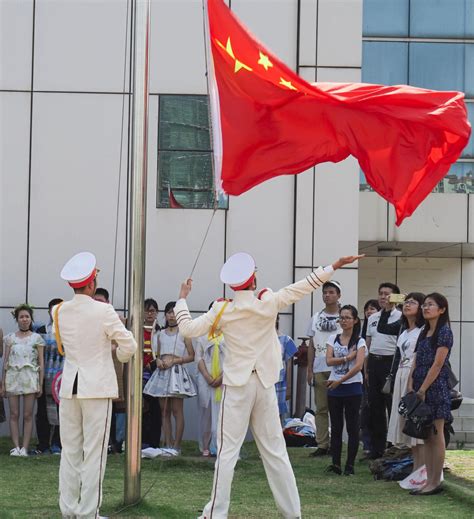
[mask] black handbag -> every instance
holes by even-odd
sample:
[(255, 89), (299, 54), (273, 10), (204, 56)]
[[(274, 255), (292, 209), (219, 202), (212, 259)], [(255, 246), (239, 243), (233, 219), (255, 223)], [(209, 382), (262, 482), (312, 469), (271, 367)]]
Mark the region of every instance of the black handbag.
[(452, 390), (458, 385), (459, 381), (455, 374), (454, 373), (451, 367), (451, 365), (448, 361), (447, 365), (448, 375), (448, 385), (450, 390)]
[(433, 417), (431, 407), (427, 404), (418, 398), (415, 392), (410, 392), (401, 399), (399, 406), (399, 413), (406, 418), (403, 433), (409, 436), (420, 439), (427, 439), (433, 428)]

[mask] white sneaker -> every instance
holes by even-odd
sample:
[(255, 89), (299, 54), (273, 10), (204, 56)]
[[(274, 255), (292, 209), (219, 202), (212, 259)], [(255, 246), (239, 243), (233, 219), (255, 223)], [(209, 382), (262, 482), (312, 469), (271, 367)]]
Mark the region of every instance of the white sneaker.
[(26, 449), (23, 446), (19, 451), (19, 452), (18, 456), (23, 457), (28, 457), (28, 453)]
[(14, 456), (16, 457), (20, 456), (20, 448), (16, 447), (10, 450), (10, 456)]

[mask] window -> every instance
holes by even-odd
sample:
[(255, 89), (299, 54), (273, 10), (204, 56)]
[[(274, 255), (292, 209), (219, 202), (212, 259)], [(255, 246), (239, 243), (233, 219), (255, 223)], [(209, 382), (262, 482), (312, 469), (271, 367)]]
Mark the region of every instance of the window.
[[(474, 162), (458, 162), (452, 165), (448, 173), (437, 185), (432, 192), (439, 193), (461, 193), (474, 194)], [(362, 170), (360, 170), (360, 191), (365, 192), (371, 192), (374, 190), (367, 182), (364, 174)]]
[(410, 37), (441, 38), (472, 38), (474, 35), (474, 0), (411, 0), (410, 5)]
[(398, 42), (363, 42), (362, 75), (362, 81), (368, 83), (391, 85), (406, 84), (408, 80), (408, 43)]
[(440, 90), (451, 90), (466, 91), (466, 80), (473, 76), (469, 69), (469, 62), (474, 61), (473, 44), (443, 43), (410, 43), (410, 51), (409, 80), (411, 85), (424, 88)]
[(396, 37), (408, 37), (408, 24), (409, 0), (363, 0), (363, 36)]
[[(209, 126), (208, 103), (207, 96), (189, 95), (160, 95), (158, 129), (158, 171), (157, 194), (157, 207), (161, 208), (176, 207), (213, 209), (215, 202), (215, 194), (212, 167), (212, 153)], [(219, 208), (228, 208), (228, 197), (220, 197), (217, 204)]]

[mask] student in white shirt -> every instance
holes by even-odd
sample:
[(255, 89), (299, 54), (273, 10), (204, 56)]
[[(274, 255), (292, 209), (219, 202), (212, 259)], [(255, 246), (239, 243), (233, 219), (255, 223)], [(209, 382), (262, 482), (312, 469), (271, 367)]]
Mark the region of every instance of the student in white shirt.
[(341, 291), (341, 286), (336, 280), (329, 280), (322, 285), (322, 296), (325, 307), (313, 315), (309, 324), (307, 334), (310, 338), (308, 352), (308, 361), (307, 374), (308, 384), (314, 386), (315, 417), (316, 427), (316, 440), (318, 447), (311, 455), (316, 457), (327, 455), (329, 450), (329, 416), (327, 394), (327, 382), (331, 371), (326, 362), (327, 339), (333, 334), (341, 331), (339, 324), (339, 314)]
[(348, 448), (344, 475), (349, 476), (354, 475), (354, 463), (359, 446), (360, 408), (363, 391), (363, 383), (362, 372), (366, 350), (365, 340), (360, 337), (361, 325), (357, 310), (353, 305), (344, 305), (340, 311), (340, 322), (342, 333), (333, 335), (328, 339), (326, 359), (331, 371), (328, 382), (328, 399), (331, 424), (331, 447), (332, 463), (326, 471), (341, 475), (341, 464), (342, 436), (344, 425), (344, 415), (348, 436)]

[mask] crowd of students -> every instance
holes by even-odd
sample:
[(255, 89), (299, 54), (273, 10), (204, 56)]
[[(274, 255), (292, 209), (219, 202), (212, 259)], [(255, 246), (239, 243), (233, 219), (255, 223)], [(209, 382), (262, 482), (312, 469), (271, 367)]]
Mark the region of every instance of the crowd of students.
[[(362, 325), (356, 308), (351, 305), (340, 306), (341, 285), (334, 281), (328, 281), (323, 287), (324, 308), (312, 317), (308, 331), (310, 338), (308, 373), (308, 383), (314, 385), (318, 447), (311, 456), (333, 456), (328, 472), (342, 474), (341, 456), (342, 434), (345, 419), (348, 436), (347, 458), (344, 470), (345, 475), (354, 475), (354, 463), (359, 446), (359, 437), (363, 440), (365, 458), (373, 459), (381, 458), (388, 445), (412, 448), (415, 470), (426, 464), (428, 478), (424, 487), (415, 493), (426, 495), (439, 493), (445, 452), (444, 426), (451, 422), (450, 371), (449, 359), (453, 342), (453, 336), (450, 326), (448, 302), (442, 294), (412, 292), (400, 298), (393, 295), (401, 293), (397, 285), (388, 282), (380, 284), (377, 299), (368, 300), (364, 307), (364, 321)], [(418, 399), (430, 406), (434, 424), (424, 441), (404, 434), (405, 419), (398, 413), (399, 400), (414, 390)]]
[[(333, 456), (327, 471), (338, 474), (352, 475), (361, 438), (365, 457), (375, 459), (383, 455), (387, 445), (412, 447), (415, 468), (426, 465), (429, 479), (422, 494), (438, 492), (444, 459), (444, 424), (451, 421), (449, 386), (448, 381), (449, 357), (453, 341), (446, 298), (440, 294), (409, 293), (401, 304), (393, 295), (401, 293), (397, 286), (388, 282), (380, 284), (377, 298), (366, 302), (362, 320), (353, 305), (340, 305), (342, 286), (333, 279), (323, 285), (322, 295), (324, 307), (312, 316), (307, 331), (310, 341), (308, 357), (308, 383), (314, 387), (317, 450), (311, 456)], [(175, 301), (167, 303), (164, 310), (164, 322), (160, 327), (158, 303), (152, 298), (144, 300), (143, 417), (142, 437), (143, 447), (160, 447), (169, 456), (179, 456), (184, 429), (183, 400), (196, 396), (199, 409), (199, 445), (203, 456), (214, 456), (216, 449), (216, 430), (222, 390), (222, 379), (225, 350), (223, 336), (217, 331), (193, 342), (180, 336), (174, 310)], [(3, 370), (0, 385), (1, 396), (8, 397), (10, 430), (13, 446), (10, 455), (17, 456), (45, 453), (60, 453), (60, 439), (53, 380), (61, 368), (61, 358), (57, 352), (52, 321), (38, 328), (34, 327), (33, 308), (23, 303), (12, 312), (18, 329), (3, 338)], [(435, 423), (432, 432), (424, 442), (403, 433), (404, 419), (397, 411), (400, 399), (411, 390), (431, 407)], [(124, 371), (117, 361), (116, 370), (119, 386), (119, 397), (114, 403), (110, 451), (121, 452), (125, 436)], [(281, 417), (288, 416), (287, 370), (297, 349), (292, 338), (279, 334), (283, 367), (276, 389)], [(30, 447), (35, 401), (37, 401), (36, 426), (38, 441), (36, 448)], [(343, 469), (341, 459), (344, 422), (348, 435), (347, 458)], [(109, 304), (108, 290), (97, 288), (95, 299)], [(20, 397), (23, 397), (23, 438), (20, 442)], [(196, 361), (196, 377), (192, 376), (186, 366)], [(52, 308), (62, 300), (54, 298), (49, 304), (50, 319)]]

